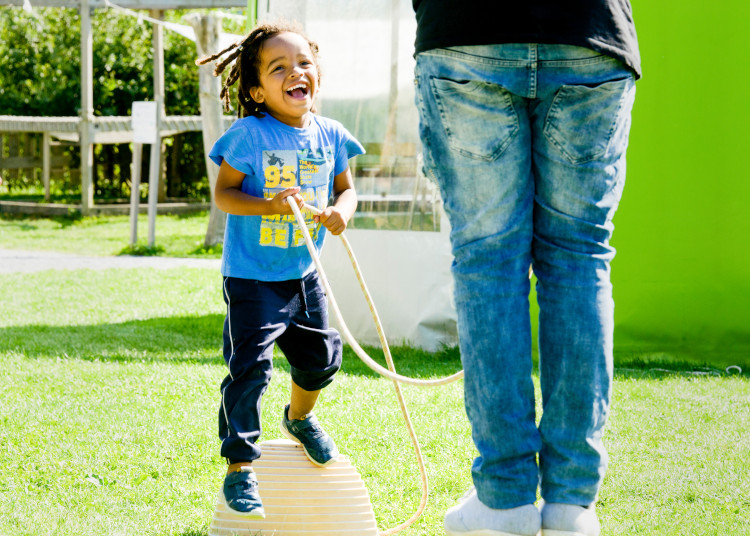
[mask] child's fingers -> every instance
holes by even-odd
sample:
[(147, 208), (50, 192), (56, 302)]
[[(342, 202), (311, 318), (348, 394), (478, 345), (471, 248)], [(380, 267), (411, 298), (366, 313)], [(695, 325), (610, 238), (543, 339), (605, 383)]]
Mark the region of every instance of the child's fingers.
[(281, 191), (276, 195), (278, 196), (282, 199), (284, 199), (291, 196), (295, 196), (300, 199), (302, 198), (298, 195), (301, 187), (292, 187)]
[(341, 234), (346, 228), (346, 224), (342, 216), (331, 208), (329, 207), (321, 213), (319, 220), (328, 230), (330, 232), (335, 235)]
[[(304, 202), (299, 194), (300, 188), (298, 187), (291, 187), (283, 190), (277, 193), (274, 198), (274, 202), (278, 208), (278, 213), (285, 214), (289, 214), (293, 212), (288, 203), (293, 202), (289, 200), (292, 198), (301, 209)], [(281, 203), (279, 205), (275, 203)]]
[(283, 197), (287, 202), (291, 202), (289, 199), (290, 197), (294, 199), (299, 208), (302, 209), (305, 203), (304, 199), (299, 195), (300, 187), (293, 187), (295, 188), (290, 188), (283, 191), (278, 195), (284, 194)]
[(333, 222), (331, 222), (327, 228), (330, 233), (334, 235), (339, 235), (344, 231), (346, 227), (341, 219)]
[(313, 219), (315, 223), (322, 224), (325, 226), (327, 221), (331, 215), (331, 211), (330, 207), (325, 208), (320, 214), (314, 215)]

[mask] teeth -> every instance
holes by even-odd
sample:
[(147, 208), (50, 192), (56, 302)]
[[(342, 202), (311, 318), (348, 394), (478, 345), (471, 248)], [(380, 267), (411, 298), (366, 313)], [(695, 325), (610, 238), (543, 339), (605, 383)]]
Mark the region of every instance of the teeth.
[(291, 91), (295, 89), (306, 89), (306, 85), (301, 83), (291, 87), (286, 91)]

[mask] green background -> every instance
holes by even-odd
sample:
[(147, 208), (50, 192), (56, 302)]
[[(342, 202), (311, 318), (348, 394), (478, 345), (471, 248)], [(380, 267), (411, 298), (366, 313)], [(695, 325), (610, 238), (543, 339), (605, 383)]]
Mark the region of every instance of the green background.
[(612, 242), (618, 252), (612, 266), (616, 308), (615, 348), (618, 358), (657, 356), (661, 359), (705, 363), (715, 366), (739, 365), (750, 371), (750, 254), (748, 247), (750, 232), (750, 179), (747, 162), (750, 154), (750, 58), (750, 2), (741, 0), (725, 3), (672, 0), (633, 0), (633, 7), (643, 63), (643, 77), (638, 83), (628, 155), (628, 173), (624, 196), (615, 219), (616, 228)]

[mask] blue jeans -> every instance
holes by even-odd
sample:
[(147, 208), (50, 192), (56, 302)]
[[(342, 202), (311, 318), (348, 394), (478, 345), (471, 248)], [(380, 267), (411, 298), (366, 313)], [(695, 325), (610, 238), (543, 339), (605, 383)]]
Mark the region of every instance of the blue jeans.
[[(612, 378), (613, 310), (610, 264), (615, 252), (609, 243), (625, 177), (625, 159), (635, 87), (632, 72), (617, 60), (588, 49), (566, 45), (508, 44), (430, 50), (418, 55), (416, 69), (417, 97), (426, 174), (438, 182), (450, 223), (460, 348), (465, 374), (465, 405), (478, 455), (472, 467), (473, 478), (480, 501), (493, 508), (509, 508), (535, 502), (538, 485), (545, 501), (588, 506), (595, 502), (608, 460), (601, 437), (609, 409)], [(532, 370), (528, 267), (532, 265), (536, 276), (539, 310), (539, 357), (543, 415), (537, 428)]]

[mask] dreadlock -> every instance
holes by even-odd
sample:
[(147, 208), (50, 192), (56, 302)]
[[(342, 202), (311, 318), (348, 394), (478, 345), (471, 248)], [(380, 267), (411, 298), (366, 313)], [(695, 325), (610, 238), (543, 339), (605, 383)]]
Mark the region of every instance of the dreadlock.
[(307, 36), (299, 24), (291, 22), (281, 22), (273, 23), (264, 23), (257, 26), (244, 38), (215, 54), (199, 58), (194, 62), (198, 65), (203, 65), (216, 60), (227, 54), (225, 58), (217, 63), (213, 72), (214, 76), (220, 76), (230, 64), (234, 62), (219, 94), (225, 111), (231, 111), (230, 94), (230, 88), (240, 79), (237, 90), (239, 109), (239, 117), (245, 117), (249, 115), (262, 116), (266, 111), (265, 103), (257, 103), (250, 95), (250, 89), (260, 86), (259, 68), (260, 64), (260, 54), (265, 41), (281, 33), (290, 32), (299, 34), (306, 39), (310, 47), (316, 66), (318, 62), (318, 45)]

